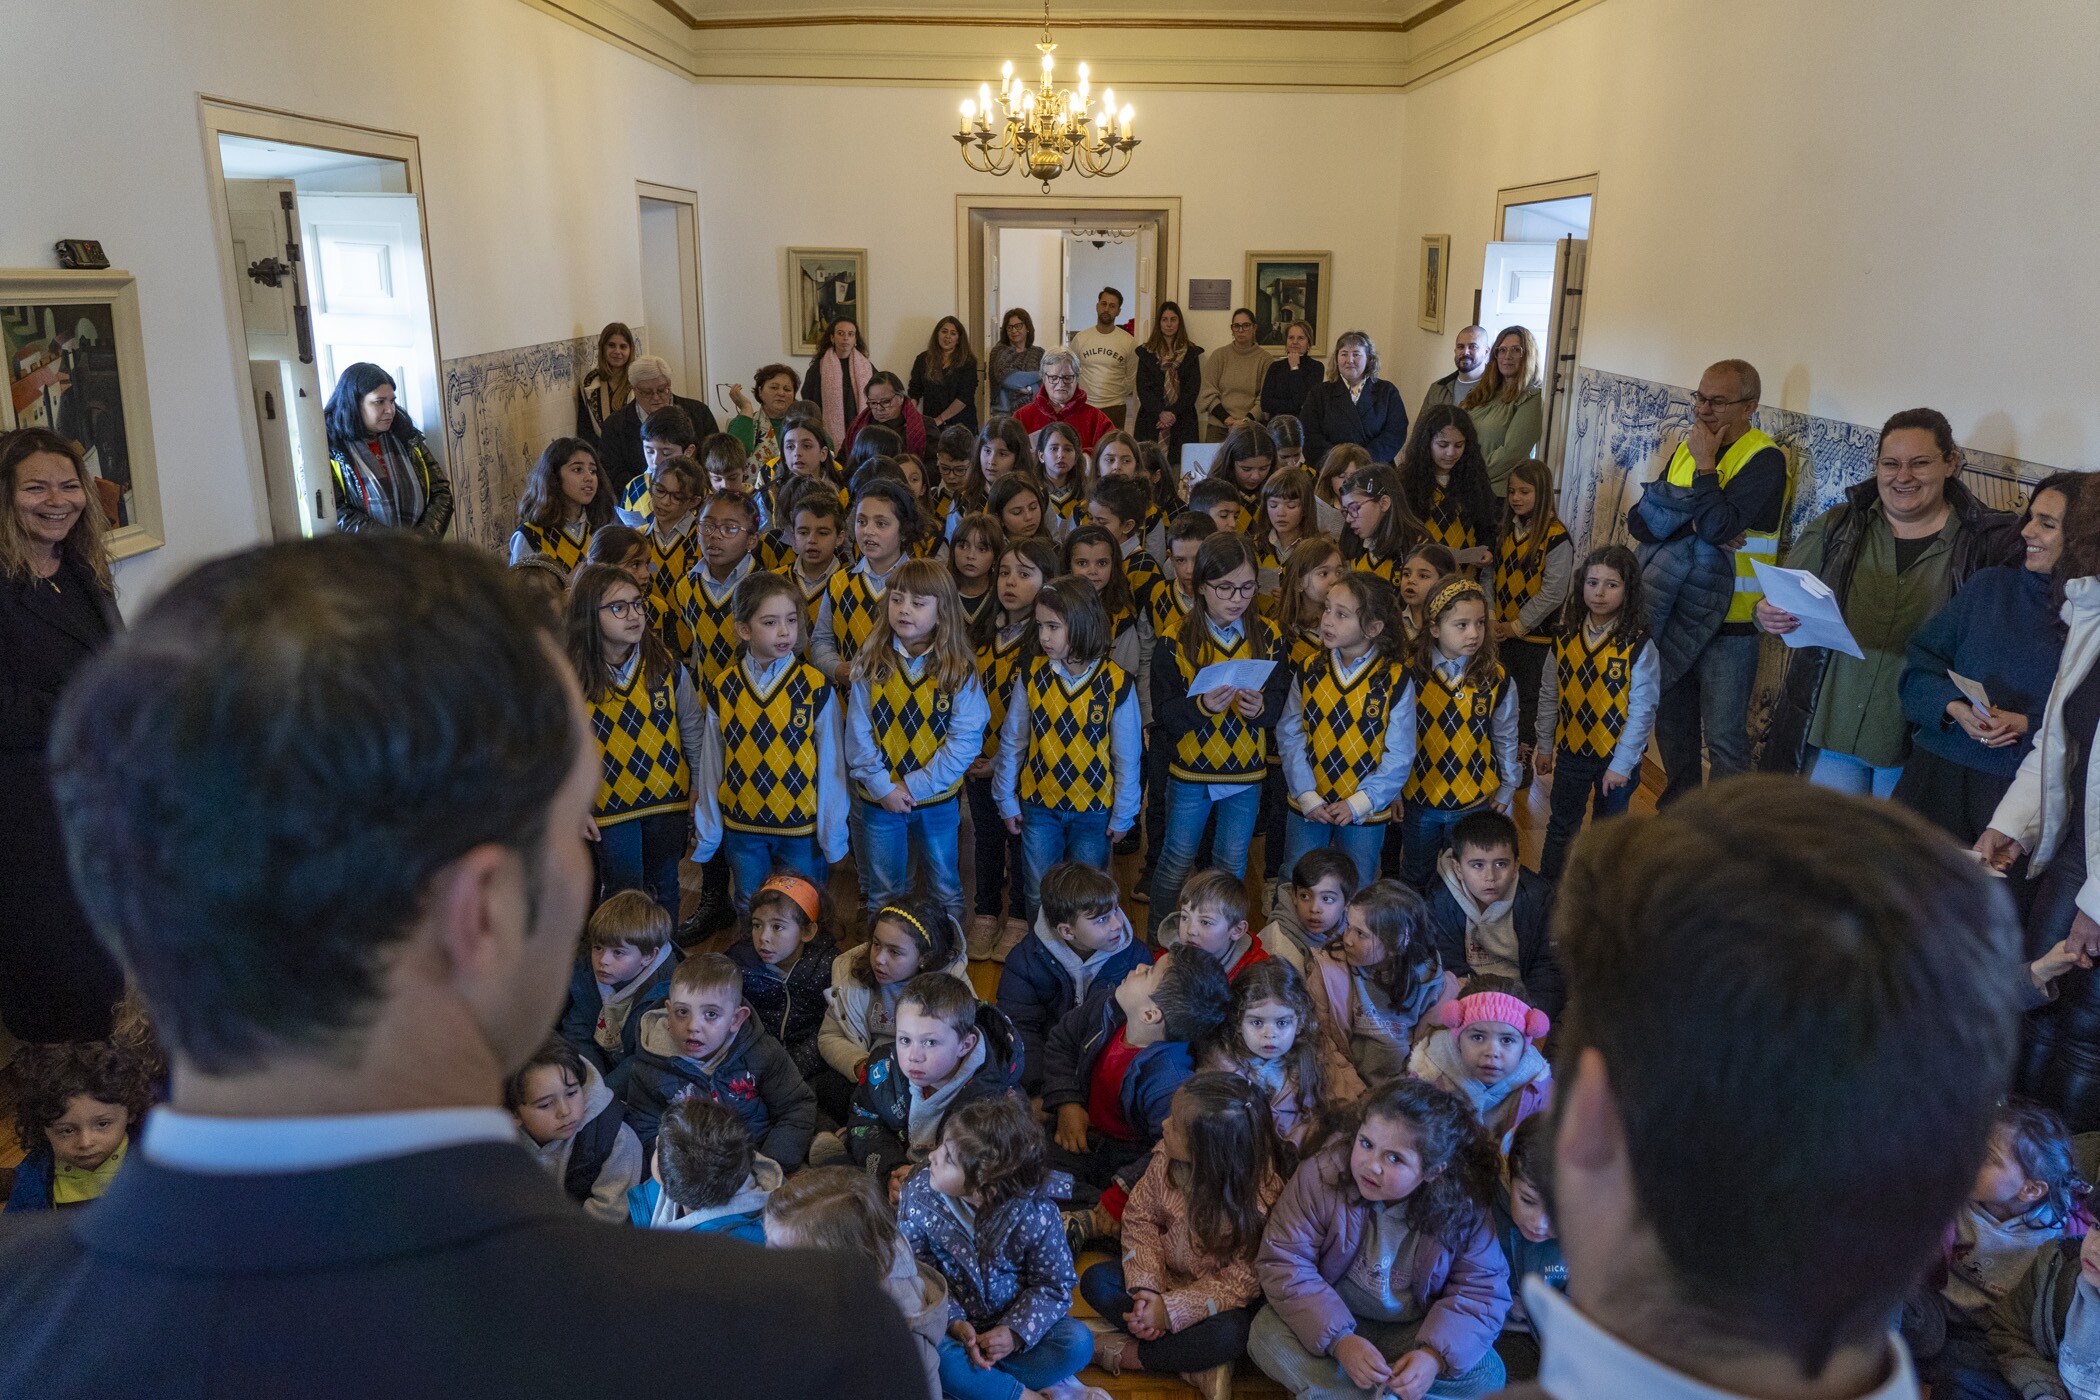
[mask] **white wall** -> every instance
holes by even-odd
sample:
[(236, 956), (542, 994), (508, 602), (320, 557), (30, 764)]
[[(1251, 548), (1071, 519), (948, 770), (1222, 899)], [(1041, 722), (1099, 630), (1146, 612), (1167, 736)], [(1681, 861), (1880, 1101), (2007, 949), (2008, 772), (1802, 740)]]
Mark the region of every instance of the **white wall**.
[(707, 386), (697, 384), (685, 361), (684, 317), (689, 313), (684, 303), (679, 242), (679, 206), (660, 200), (644, 199), (639, 202), (644, 336), (649, 353), (664, 358), (669, 365), (675, 393), (706, 400)]
[(137, 274), (168, 545), (119, 566), (121, 601), (132, 610), (193, 563), (265, 538), (263, 494), (241, 447), (238, 415), (248, 411), (220, 283), (197, 99), (199, 94), (414, 134), (421, 143), (442, 355), (449, 358), (593, 333), (606, 319), (643, 319), (637, 267), (636, 178), (695, 187), (692, 85), (513, 0), (368, 0), (352, 20), (336, 7), (255, 0), (212, 0), (212, 4), (15, 6), (5, 26), (12, 99), (20, 110), (46, 113), (41, 139), (0, 144), (0, 267), (49, 268), (58, 237), (101, 238), (115, 265)]
[[(1941, 407), (1970, 446), (2060, 466), (2089, 466), (2100, 449), (2095, 328), (2100, 325), (2100, 268), (2085, 245), (2100, 220), (2100, 99), (2090, 64), (2100, 45), (2100, 5), (2057, 0), (1906, 0), (1900, 7), (1810, 0), (1610, 0), (1405, 98), (1395, 323), (1406, 327), (1388, 364), (1412, 402), (1430, 377), (1450, 371), (1449, 333), (1464, 325), (1500, 187), (1599, 174), (1581, 359), (1594, 367), (1676, 384), (1693, 384), (1705, 363), (1737, 354), (1760, 366), (1768, 402), (1867, 425), (1918, 403)], [(1446, 232), (1454, 238), (1446, 336), (1416, 331), (1414, 277), (1420, 236)]]
[[(1039, 344), (1054, 346), (1057, 342), (1059, 308), (1063, 290), (1063, 232), (1057, 229), (1001, 228), (995, 231), (999, 242), (999, 300), (1002, 316), (1007, 308), (1018, 307), (1027, 310), (1034, 323)], [(902, 378), (910, 364), (900, 360), (894, 364)], [(975, 325), (978, 318), (963, 314), (965, 325)], [(980, 346), (980, 365), (984, 353)]]
[[(1069, 255), (1069, 281), (1064, 300), (1064, 324), (1069, 334), (1098, 324), (1097, 302), (1102, 291), (1112, 286), (1123, 294), (1122, 319), (1135, 319), (1139, 309), (1137, 286), (1138, 240), (1109, 242), (1097, 250), (1090, 240), (1074, 238)], [(1169, 291), (1167, 297), (1185, 303), (1186, 286)], [(1136, 332), (1141, 342), (1149, 335), (1149, 324)]]

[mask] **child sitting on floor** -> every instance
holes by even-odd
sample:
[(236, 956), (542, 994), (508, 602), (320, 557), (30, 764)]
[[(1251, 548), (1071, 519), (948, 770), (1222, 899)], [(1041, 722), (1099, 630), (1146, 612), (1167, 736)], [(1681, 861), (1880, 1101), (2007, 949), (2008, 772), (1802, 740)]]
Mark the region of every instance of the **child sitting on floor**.
[(1552, 1090), (1551, 1068), (1536, 1046), (1550, 1028), (1550, 1019), (1527, 1000), (1520, 985), (1507, 978), (1480, 976), (1463, 983), (1458, 1000), (1437, 1006), (1433, 1014), (1434, 1029), (1416, 1043), (1407, 1068), (1413, 1076), (1455, 1093), (1467, 1102), (1500, 1149), (1506, 1148), (1516, 1127), (1549, 1104)]
[(674, 973), (666, 1007), (646, 1014), (626, 1093), (627, 1119), (647, 1150), (654, 1144), (661, 1115), (675, 1103), (697, 1095), (735, 1110), (760, 1151), (784, 1167), (804, 1163), (815, 1129), (816, 1099), (781, 1045), (752, 1021), (743, 999), (741, 972), (726, 956), (713, 953), (686, 959)]
[(1557, 1016), (1565, 1002), (1564, 977), (1549, 934), (1554, 885), (1518, 863), (1518, 829), (1508, 816), (1487, 807), (1462, 817), (1450, 830), (1451, 847), (1438, 858), (1439, 878), (1429, 893), (1429, 913), (1441, 959), (1455, 975), (1496, 975), (1521, 981), (1531, 1002), (1550, 1017)]
[(783, 1182), (781, 1165), (754, 1150), (746, 1125), (735, 1111), (707, 1098), (693, 1096), (674, 1103), (661, 1120), (650, 1177), (627, 1193), (628, 1219), (639, 1227), (702, 1233), (719, 1233), (754, 1243), (765, 1243), (762, 1215), (769, 1197)]
[(598, 1073), (566, 1040), (553, 1036), (504, 1083), (504, 1102), (539, 1165), (563, 1185), (564, 1191), (593, 1217), (614, 1224), (627, 1217), (626, 1194), (642, 1176), (643, 1154), (639, 1140), (624, 1121), (624, 1106)]
[(1033, 934), (1009, 951), (998, 981), (997, 1002), (1018, 1033), (1025, 1049), (1021, 1082), (1032, 1096), (1039, 1096), (1043, 1087), (1045, 1040), (1059, 1019), (1078, 1007), (1094, 988), (1114, 988), (1134, 966), (1152, 961), (1152, 950), (1137, 940), (1119, 901), (1120, 891), (1112, 875), (1074, 860), (1053, 865), (1043, 877)]
[(1992, 1311), (1987, 1336), (2004, 1380), (2022, 1398), (2100, 1395), (2100, 1314), (2100, 1231), (2092, 1231), (2079, 1238), (2062, 1238), (2043, 1247), (2021, 1282)]
[(880, 1056), (894, 1038), (896, 1005), (905, 984), (922, 972), (943, 971), (967, 982), (967, 966), (962, 936), (952, 917), (924, 902), (908, 900), (880, 908), (872, 919), (867, 943), (838, 954), (832, 962), (827, 1012), (819, 1032), (820, 1049), (826, 1065), (814, 1087), (826, 1116), (843, 1125), (849, 1114), (853, 1092), (871, 1061)]
[(1089, 1330), (1068, 1315), (1076, 1274), (1057, 1205), (1045, 1192), (1050, 1175), (1044, 1136), (1025, 1103), (1013, 1097), (975, 1100), (947, 1118), (935, 1154), (905, 1183), (898, 1210), (899, 1231), (918, 1257), (941, 1272), (950, 1294), (948, 1336), (940, 1345), (940, 1391), (951, 1400), (1109, 1400), (1103, 1391), (1082, 1385), (1075, 1377), (1093, 1355)]
[(18, 1045), (4, 1075), (12, 1101), (16, 1142), (27, 1154), (17, 1169), (6, 1212), (75, 1206), (96, 1199), (106, 1191), (128, 1154), (132, 1132), (139, 1127), (154, 1096), (155, 1069), (150, 1055), (114, 1042)]
[(896, 1036), (887, 1054), (869, 1064), (867, 1076), (856, 1091), (844, 1141), (855, 1164), (899, 1187), (910, 1166), (923, 1163), (931, 1152), (944, 1117), (974, 1099), (1011, 1094), (1019, 1080), (1021, 1047), (1011, 1022), (994, 1006), (977, 1000), (973, 987), (943, 972), (920, 973), (905, 988), (898, 1001)]
[(1204, 1068), (1226, 1069), (1249, 1080), (1266, 1095), (1274, 1131), (1292, 1150), (1284, 1154), (1286, 1171), (1323, 1143), (1330, 1127), (1326, 1120), (1332, 1112), (1354, 1105), (1364, 1087), (1345, 1059), (1333, 1067), (1323, 1055), (1314, 1008), (1303, 978), (1284, 961), (1273, 959), (1252, 967), (1234, 983), (1230, 1012), (1201, 1061)]
[(1548, 1205), (1554, 1131), (1549, 1115), (1530, 1117), (1516, 1130), (1506, 1156), (1504, 1179), (1493, 1210), (1496, 1235), (1509, 1266), (1512, 1296), (1511, 1310), (1495, 1346), (1511, 1382), (1527, 1381), (1537, 1376), (1541, 1358), (1540, 1343), (1521, 1296), (1523, 1280), (1535, 1274), (1549, 1287), (1566, 1292), (1567, 1271)]
[(1412, 888), (1397, 880), (1380, 880), (1359, 890), (1349, 904), (1343, 936), (1313, 958), (1313, 971), (1307, 980), (1330, 1063), (1348, 1062), (1364, 1083), (1375, 1088), (1405, 1073), (1415, 1027), (1435, 1005), (1455, 995), (1456, 980), (1444, 970), (1433, 942), (1426, 905)]
[(764, 881), (750, 904), (748, 933), (728, 949), (727, 956), (741, 968), (745, 1000), (757, 1022), (786, 1048), (798, 1071), (815, 1088), (815, 1078), (825, 1066), (817, 1037), (827, 1008), (826, 993), (836, 949), (824, 922), (821, 891), (799, 875), (780, 871)]
[(1339, 935), (1346, 921), (1346, 906), (1356, 893), (1360, 875), (1348, 853), (1330, 845), (1309, 850), (1293, 865), (1288, 881), (1282, 883), (1272, 904), (1272, 921), (1262, 929), (1258, 941), (1270, 957), (1288, 962), (1302, 977), (1310, 975), (1313, 954), (1326, 947)]
[(1191, 874), (1182, 884), (1177, 912), (1162, 921), (1157, 937), (1163, 950), (1185, 945), (1199, 948), (1219, 961), (1230, 980), (1237, 979), (1247, 968), (1271, 956), (1251, 935), (1244, 879), (1225, 870), (1209, 869)]
[(679, 955), (672, 942), (672, 917), (647, 893), (632, 889), (614, 892), (593, 911), (586, 928), (585, 946), (573, 969), (567, 1004), (558, 1033), (604, 1074), (608, 1086), (616, 1095), (624, 1089), (629, 1061), (636, 1052), (642, 1016), (663, 1006)]

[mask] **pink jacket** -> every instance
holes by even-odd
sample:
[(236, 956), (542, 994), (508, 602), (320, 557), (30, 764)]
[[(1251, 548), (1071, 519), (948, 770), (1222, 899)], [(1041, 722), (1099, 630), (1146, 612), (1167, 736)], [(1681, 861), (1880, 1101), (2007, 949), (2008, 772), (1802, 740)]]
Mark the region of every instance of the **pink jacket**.
[[(1337, 947), (1316, 950), (1309, 956), (1308, 989), (1318, 1021), (1330, 1098), (1337, 1103), (1349, 1103), (1361, 1096), (1365, 1088), (1351, 1058), (1349, 1047), (1352, 1017), (1351, 972)], [(1449, 971), (1443, 972), (1433, 998), (1425, 993), (1417, 1012), (1418, 1020), (1437, 1005), (1456, 999), (1458, 981)], [(1398, 1046), (1402, 1063), (1406, 1061), (1410, 1048), (1405, 1043)]]
[[(1365, 1242), (1371, 1210), (1358, 1193), (1349, 1170), (1349, 1146), (1345, 1142), (1304, 1162), (1283, 1191), (1272, 1211), (1255, 1267), (1266, 1299), (1304, 1347), (1323, 1356), (1337, 1339), (1356, 1330), (1356, 1320), (1333, 1285), (1344, 1276)], [(1455, 1253), (1431, 1235), (1418, 1234), (1411, 1273), (1417, 1299), (1426, 1311), (1417, 1337), (1441, 1353), (1453, 1374), (1476, 1365), (1500, 1333), (1511, 1302), (1508, 1264), (1494, 1237), (1488, 1212), (1484, 1211), (1463, 1249)]]
[[(1218, 1260), (1199, 1248), (1190, 1233), (1185, 1199), (1166, 1180), (1169, 1164), (1163, 1144), (1155, 1147), (1149, 1166), (1128, 1199), (1122, 1222), (1125, 1288), (1158, 1292), (1167, 1308), (1170, 1331), (1181, 1331), (1215, 1314), (1258, 1301), (1262, 1290), (1252, 1260)], [(1260, 1207), (1267, 1212), (1283, 1188), (1282, 1179), (1272, 1177), (1260, 1193)]]

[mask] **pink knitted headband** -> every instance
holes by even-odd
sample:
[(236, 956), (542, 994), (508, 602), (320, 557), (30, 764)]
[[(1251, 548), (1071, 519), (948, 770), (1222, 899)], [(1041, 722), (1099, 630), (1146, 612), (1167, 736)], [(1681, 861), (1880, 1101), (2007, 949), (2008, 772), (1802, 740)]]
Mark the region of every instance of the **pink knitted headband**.
[(1513, 1026), (1531, 1043), (1544, 1038), (1550, 1028), (1550, 1020), (1544, 1012), (1530, 1006), (1520, 998), (1505, 992), (1490, 991), (1477, 993), (1437, 1007), (1439, 1023), (1456, 1032), (1474, 1023), (1493, 1022)]

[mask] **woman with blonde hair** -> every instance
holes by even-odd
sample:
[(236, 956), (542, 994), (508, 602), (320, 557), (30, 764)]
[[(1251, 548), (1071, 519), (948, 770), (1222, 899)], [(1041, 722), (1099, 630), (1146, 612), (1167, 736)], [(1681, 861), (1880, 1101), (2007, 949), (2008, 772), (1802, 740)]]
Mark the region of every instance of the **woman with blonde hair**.
[(626, 372), (636, 352), (633, 331), (624, 323), (615, 321), (605, 324), (598, 338), (594, 366), (586, 371), (579, 385), (575, 436), (584, 440), (595, 450), (599, 446), (606, 422), (612, 415), (632, 401), (633, 395)]
[(1536, 341), (1527, 327), (1509, 326), (1497, 334), (1481, 379), (1460, 405), (1470, 415), (1478, 435), (1493, 490), (1498, 497), (1505, 493), (1507, 481), (1516, 464), (1534, 456), (1542, 433), (1541, 365)]

